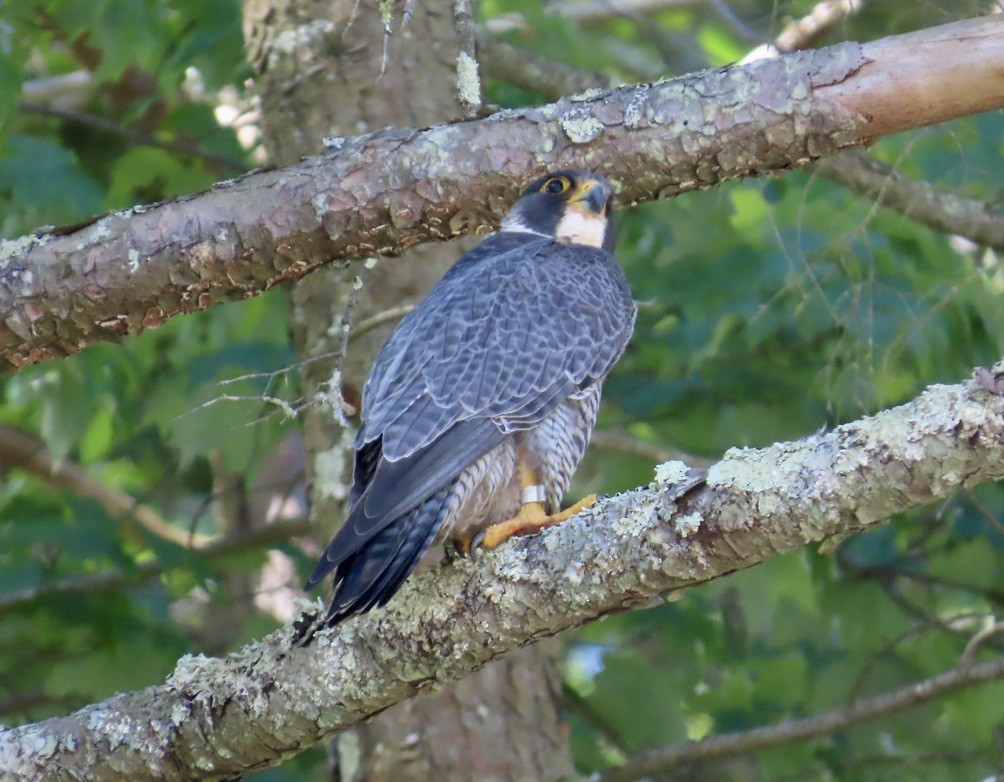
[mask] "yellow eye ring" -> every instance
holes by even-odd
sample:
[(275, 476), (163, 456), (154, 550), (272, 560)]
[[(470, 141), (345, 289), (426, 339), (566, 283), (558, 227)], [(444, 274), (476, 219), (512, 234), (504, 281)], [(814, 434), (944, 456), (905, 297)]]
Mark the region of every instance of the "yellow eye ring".
[(542, 187), (542, 191), (554, 195), (562, 194), (570, 188), (570, 183), (568, 179), (564, 177), (556, 177), (548, 180)]

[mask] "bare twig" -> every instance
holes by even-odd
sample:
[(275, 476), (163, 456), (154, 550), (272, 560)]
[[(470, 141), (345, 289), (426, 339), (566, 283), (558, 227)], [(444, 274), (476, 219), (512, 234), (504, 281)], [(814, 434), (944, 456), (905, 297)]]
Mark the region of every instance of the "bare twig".
[(557, 61), (537, 53), (483, 37), (480, 48), (481, 63), (488, 76), (538, 94), (551, 101), (565, 95), (574, 95), (593, 89), (605, 89), (614, 86), (615, 80), (603, 75)]
[(961, 690), (1004, 678), (1004, 659), (965, 668), (961, 665), (940, 675), (920, 681), (898, 690), (859, 701), (849, 707), (837, 709), (808, 718), (788, 720), (777, 724), (740, 733), (717, 736), (700, 741), (647, 751), (624, 764), (601, 775), (600, 782), (629, 782), (698, 762), (740, 755), (772, 747), (826, 736), (855, 725), (917, 707)]
[(806, 48), (812, 45), (822, 36), (850, 16), (858, 12), (864, 4), (864, 0), (824, 0), (815, 5), (808, 14), (801, 18), (789, 21), (774, 41), (774, 45), (779, 52), (786, 52)]
[(416, 307), (412, 304), (402, 305), (382, 311), (360, 321), (351, 331), (349, 337), (350, 342), (356, 339), (364, 334), (377, 328), (387, 323), (394, 322), (405, 316)]
[(959, 668), (963, 670), (967, 670), (971, 668), (978, 652), (993, 636), (1004, 633), (1004, 622), (998, 622), (984, 628), (973, 636), (967, 644), (960, 658), (959, 664)]
[(596, 23), (627, 13), (636, 14), (652, 14), (667, 10), (704, 5), (708, 0), (583, 0), (575, 3), (552, 2), (545, 7), (547, 12), (570, 18), (583, 23)]
[[(568, 3), (549, 3), (545, 8), (546, 12), (572, 19), (582, 24), (594, 24), (622, 16), (654, 14), (664, 10), (704, 5), (708, 0), (587, 0)], [(491, 34), (498, 34), (527, 29), (528, 24), (523, 16), (517, 13), (509, 13), (490, 18), (485, 23), (485, 29)]]
[(750, 27), (734, 13), (725, 0), (706, 0), (723, 21), (734, 31), (739, 38), (749, 43), (762, 43), (765, 39), (763, 35)]
[(849, 151), (831, 158), (818, 161), (809, 168), (830, 180), (846, 186), (907, 217), (940, 232), (966, 237), (979, 244), (1004, 251), (1004, 215), (990, 204), (936, 188), (926, 182), (909, 177), (859, 151)]
[(976, 508), (987, 522), (989, 524), (1000, 533), (1004, 535), (1004, 523), (990, 511), (983, 503), (978, 500), (972, 491), (967, 491), (966, 496), (971, 505)]
[(757, 47), (747, 54), (741, 62), (750, 62), (788, 52), (809, 48), (820, 38), (843, 20), (861, 9), (865, 0), (824, 0), (815, 5), (806, 16), (789, 21), (774, 40)]

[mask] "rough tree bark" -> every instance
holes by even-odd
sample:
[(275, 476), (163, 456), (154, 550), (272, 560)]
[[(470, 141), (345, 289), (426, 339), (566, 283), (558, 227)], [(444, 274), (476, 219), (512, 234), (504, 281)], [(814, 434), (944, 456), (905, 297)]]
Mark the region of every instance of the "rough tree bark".
[(81, 350), (96, 341), (114, 339), (223, 300), (244, 298), (335, 260), (395, 254), (424, 241), (493, 227), (526, 179), (552, 166), (585, 164), (621, 183), (621, 202), (631, 203), (716, 184), (730, 178), (776, 171), (818, 159), (846, 147), (867, 144), (882, 135), (1004, 105), (1004, 16), (998, 15), (943, 26), (862, 45), (849, 43), (657, 83), (565, 99), (553, 105), (424, 130), (396, 130), (334, 142), (328, 153), (276, 171), (248, 175), (196, 196), (107, 216), (86, 227), (24, 237), (0, 244), (0, 366), (8, 370)]
[[(451, 0), (430, 0), (415, 7), (408, 26), (386, 39), (377, 4), (357, 4), (352, 1), (296, 3), (285, 0), (246, 0), (244, 7), (245, 35), (261, 101), (265, 143), (273, 163), (286, 166), (323, 150), (322, 137), (364, 134), (387, 126), (421, 127), (460, 119), (462, 109), (456, 100), (458, 41)], [(558, 780), (572, 772), (566, 732), (561, 729), (555, 698), (557, 674), (545, 644), (498, 661), (457, 684), (403, 703), (339, 737), (338, 779), (401, 782), (435, 780)], [(357, 266), (320, 268), (292, 288), (291, 319), (306, 399), (330, 399), (329, 386), (357, 406), (368, 367), (393, 324), (366, 332), (343, 357), (343, 310), (350, 295), (359, 296), (353, 314), (355, 321), (422, 297), (456, 258), (459, 248), (439, 245), (416, 248), (368, 273), (362, 291), (352, 293)], [(340, 522), (351, 476), (351, 431), (341, 426), (327, 403), (307, 406), (302, 415), (311, 487), (312, 516), (321, 536), (330, 535)]]
[(687, 588), (820, 540), (859, 531), (908, 508), (926, 504), (966, 486), (1004, 478), (1004, 361), (960, 385), (932, 386), (912, 402), (824, 433), (762, 449), (732, 449), (709, 471), (706, 488), (682, 497), (676, 483), (687, 476), (682, 463), (662, 464), (651, 484), (616, 497), (561, 525), (487, 553), (480, 562), (460, 561), (413, 579), (386, 608), (320, 634), (308, 649), (290, 647), (291, 628), (286, 628), (223, 659), (185, 656), (165, 684), (116, 696), (67, 716), (0, 732), (0, 769), (13, 777), (35, 780), (115, 779), (184, 780), (232, 776), (272, 764), (406, 698), (460, 678), (510, 650), (671, 591)]

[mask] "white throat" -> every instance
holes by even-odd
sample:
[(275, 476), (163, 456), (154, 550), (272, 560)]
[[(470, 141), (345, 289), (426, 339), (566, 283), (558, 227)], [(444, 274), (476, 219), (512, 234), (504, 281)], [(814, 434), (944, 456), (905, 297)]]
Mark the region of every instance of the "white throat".
[(557, 226), (555, 237), (558, 242), (566, 244), (579, 244), (602, 248), (604, 243), (607, 221), (606, 217), (602, 215), (588, 214), (570, 208), (562, 217)]

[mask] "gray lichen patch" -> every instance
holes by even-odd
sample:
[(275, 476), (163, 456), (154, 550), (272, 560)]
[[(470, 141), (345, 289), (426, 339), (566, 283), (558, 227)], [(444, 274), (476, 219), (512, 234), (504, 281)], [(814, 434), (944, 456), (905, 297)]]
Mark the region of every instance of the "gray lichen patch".
[(463, 104), (469, 106), (480, 106), (482, 89), (477, 62), (465, 52), (461, 52), (457, 58), (457, 82), (458, 100)]
[(658, 488), (658, 484), (666, 485), (679, 483), (683, 481), (687, 478), (689, 470), (688, 466), (680, 460), (673, 460), (657, 465), (655, 469), (655, 482), (650, 484), (650, 488)]
[(595, 140), (604, 130), (604, 125), (597, 118), (590, 116), (570, 116), (566, 115), (560, 119), (562, 129), (569, 140), (576, 144), (583, 144)]
[(8, 262), (13, 258), (22, 256), (34, 247), (38, 246), (41, 247), (48, 243), (51, 238), (50, 234), (29, 234), (24, 236), (13, 239), (5, 240), (0, 240), (0, 270), (4, 270)]
[(675, 527), (678, 534), (681, 539), (685, 539), (699, 530), (703, 522), (703, 517), (700, 513), (694, 512), (675, 519)]

